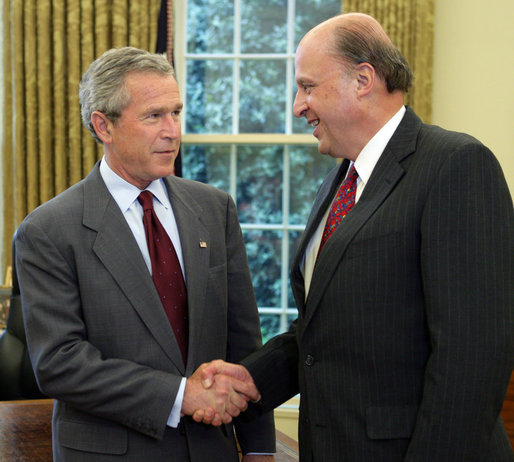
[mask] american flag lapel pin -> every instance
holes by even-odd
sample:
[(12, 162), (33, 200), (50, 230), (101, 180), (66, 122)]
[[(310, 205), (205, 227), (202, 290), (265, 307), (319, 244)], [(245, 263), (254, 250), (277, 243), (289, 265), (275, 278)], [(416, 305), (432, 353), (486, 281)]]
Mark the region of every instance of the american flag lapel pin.
[(200, 241), (199, 244), (200, 248), (207, 248), (207, 244), (206, 241)]

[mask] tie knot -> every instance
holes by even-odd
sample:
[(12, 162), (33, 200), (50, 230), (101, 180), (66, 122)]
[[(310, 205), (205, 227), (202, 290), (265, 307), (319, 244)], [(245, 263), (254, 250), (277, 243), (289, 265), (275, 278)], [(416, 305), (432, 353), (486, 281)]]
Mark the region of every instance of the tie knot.
[(355, 183), (358, 177), (358, 174), (355, 168), (355, 164), (352, 164), (345, 181)]
[(150, 191), (146, 190), (139, 194), (138, 199), (139, 202), (143, 208), (144, 212), (146, 210), (153, 209), (153, 195)]

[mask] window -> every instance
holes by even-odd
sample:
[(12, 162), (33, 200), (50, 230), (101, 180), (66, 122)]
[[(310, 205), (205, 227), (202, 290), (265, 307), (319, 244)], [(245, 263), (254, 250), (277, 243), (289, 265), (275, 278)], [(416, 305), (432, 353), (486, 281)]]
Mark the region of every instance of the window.
[(183, 28), (177, 31), (175, 45), (175, 64), (178, 80), (185, 103), (182, 142), (183, 176), (211, 184), (230, 193), (236, 202), (245, 241), (260, 314), (264, 341), (286, 329), (297, 314), (289, 283), (289, 270), (299, 238), (304, 228), (316, 192), (322, 180), (335, 164), (335, 160), (318, 154), (316, 141), (304, 119), (297, 119), (293, 116), (292, 107), (296, 90), (294, 79), (294, 52), (301, 37), (314, 25), (340, 12), (342, 0), (188, 0), (179, 3), (176, 22)]

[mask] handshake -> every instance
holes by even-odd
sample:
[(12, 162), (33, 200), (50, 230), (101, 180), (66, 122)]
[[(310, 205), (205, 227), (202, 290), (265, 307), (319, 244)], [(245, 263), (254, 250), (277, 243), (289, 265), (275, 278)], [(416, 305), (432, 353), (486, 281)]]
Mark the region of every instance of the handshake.
[(224, 423), (229, 423), (243, 411), (247, 409), (249, 401), (256, 402), (260, 400), (260, 395), (249, 372), (243, 366), (225, 362), (221, 360), (215, 360), (209, 363), (202, 364), (186, 382), (182, 408), (182, 415), (191, 415), (194, 421), (218, 426)]

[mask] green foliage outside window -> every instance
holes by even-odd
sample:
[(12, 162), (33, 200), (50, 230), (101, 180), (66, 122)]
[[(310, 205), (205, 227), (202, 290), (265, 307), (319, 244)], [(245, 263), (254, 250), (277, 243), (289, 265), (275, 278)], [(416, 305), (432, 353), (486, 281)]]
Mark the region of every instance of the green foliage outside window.
[[(247, 133), (285, 134), (303, 134), (313, 132), (304, 119), (295, 119), (292, 115), (292, 103), (295, 93), (293, 62), (294, 49), (305, 32), (318, 23), (340, 12), (341, 0), (267, 0), (187, 0), (186, 87), (185, 134), (238, 134)], [(335, 160), (318, 153), (315, 144), (244, 144), (236, 142), (232, 144), (209, 144), (183, 143), (183, 176), (207, 183), (233, 194), (237, 207), (246, 245), (252, 278), (261, 315), (261, 326), (264, 341), (286, 329), (296, 317), (295, 303), (288, 282), (289, 268), (319, 185), (330, 169), (335, 166)], [(294, 3), (294, 13), (287, 10)]]

